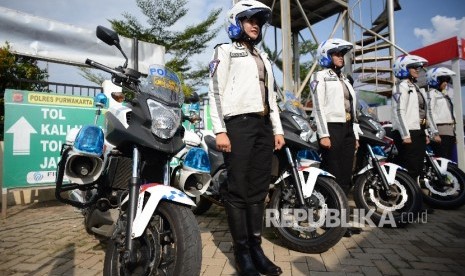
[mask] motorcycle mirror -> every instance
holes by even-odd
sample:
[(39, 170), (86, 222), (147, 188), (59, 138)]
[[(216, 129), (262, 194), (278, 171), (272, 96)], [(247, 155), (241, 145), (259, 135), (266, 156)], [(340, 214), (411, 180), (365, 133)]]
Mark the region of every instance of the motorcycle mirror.
[(128, 59), (121, 47), (119, 38), (118, 34), (114, 31), (105, 27), (98, 25), (96, 31), (96, 36), (101, 40), (107, 44), (111, 46), (116, 46), (125, 58), (125, 63), (122, 68), (126, 68), (128, 64)]
[(125, 100), (125, 95), (121, 92), (111, 92), (111, 96), (116, 102), (121, 103)]
[(114, 45), (118, 47), (120, 44), (119, 37), (117, 33), (112, 30), (102, 26), (97, 26), (96, 32), (96, 36), (101, 40), (112, 47)]

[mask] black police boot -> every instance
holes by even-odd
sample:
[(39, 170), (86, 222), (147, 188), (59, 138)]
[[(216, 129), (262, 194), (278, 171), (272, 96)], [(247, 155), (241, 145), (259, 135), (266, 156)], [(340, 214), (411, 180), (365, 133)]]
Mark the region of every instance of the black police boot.
[(263, 223), (264, 203), (259, 203), (257, 204), (247, 205), (247, 224), (249, 236), (249, 241), (250, 253), (254, 264), (256, 268), (261, 274), (268, 275), (278, 275), (282, 274), (281, 268), (277, 266), (266, 257), (261, 246), (262, 239), (261, 241)]
[(248, 237), (247, 231), (246, 208), (239, 208), (228, 201), (225, 201), (224, 204), (227, 215), (228, 222), (230, 231), (233, 241), (233, 246), (235, 261), (235, 266), (237, 271), (239, 275), (244, 276), (260, 276), (252, 260), (249, 250)]

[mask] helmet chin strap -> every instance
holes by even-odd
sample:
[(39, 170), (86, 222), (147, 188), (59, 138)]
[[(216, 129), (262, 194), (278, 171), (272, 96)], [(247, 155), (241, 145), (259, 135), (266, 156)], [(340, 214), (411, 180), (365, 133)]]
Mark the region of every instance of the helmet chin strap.
[(331, 65), (331, 69), (336, 73), (338, 77), (341, 75), (341, 71), (342, 67), (335, 66), (332, 62)]
[(243, 41), (249, 43), (253, 46), (254, 46), (259, 43), (258, 38), (254, 40), (244, 32), (244, 33), (241, 39)]
[(409, 74), (408, 78), (412, 83), (416, 83), (417, 81), (418, 80)]

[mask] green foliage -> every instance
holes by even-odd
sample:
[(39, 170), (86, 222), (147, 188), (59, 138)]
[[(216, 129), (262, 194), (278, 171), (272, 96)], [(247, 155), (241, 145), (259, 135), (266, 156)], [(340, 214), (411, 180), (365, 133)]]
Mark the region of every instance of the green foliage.
[(41, 69), (37, 64), (37, 60), (33, 58), (12, 54), (10, 51), (11, 47), (7, 41), (4, 46), (0, 48), (0, 93), (3, 99), (3, 94), (7, 88), (35, 91), (44, 91), (49, 87), (40, 83), (19, 82), (23, 79), (37, 81), (45, 81), (48, 77), (48, 73), (46, 69)]
[[(3, 140), (4, 112), (4, 93), (7, 88), (12, 89), (35, 91), (47, 91), (48, 86), (40, 82), (45, 81), (48, 77), (48, 73), (46, 69), (41, 69), (37, 64), (37, 60), (33, 58), (16, 55), (10, 52), (11, 47), (7, 41), (0, 49), (0, 140)], [(23, 81), (25, 80), (39, 81), (34, 83)]]
[(164, 46), (167, 56), (167, 60), (165, 65), (182, 76), (183, 82), (183, 91), (188, 95), (198, 87), (206, 84), (208, 73), (208, 68), (207, 64), (197, 64), (194, 66), (190, 60), (192, 56), (202, 53), (207, 48), (207, 43), (215, 37), (219, 29), (214, 27), (220, 13), (221, 9), (212, 10), (203, 21), (191, 26), (186, 26), (183, 30), (179, 31), (173, 30), (173, 26), (185, 17), (189, 13), (186, 7), (188, 0), (135, 0), (138, 6), (147, 18), (147, 26), (143, 25), (135, 16), (128, 13), (123, 13), (124, 19), (120, 20), (113, 19), (109, 21), (116, 32), (120, 35), (131, 38), (135, 37), (139, 40)]

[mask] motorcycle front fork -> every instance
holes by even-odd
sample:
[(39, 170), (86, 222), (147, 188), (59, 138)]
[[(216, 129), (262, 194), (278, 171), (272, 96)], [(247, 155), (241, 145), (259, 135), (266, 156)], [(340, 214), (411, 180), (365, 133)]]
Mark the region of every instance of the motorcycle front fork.
[[(445, 186), (446, 184), (438, 167), (434, 161), (432, 156), (427, 152), (425, 154), (426, 162), (430, 167), (432, 171), (436, 175), (438, 180), (441, 185), (441, 186)], [(425, 171), (424, 169), (425, 173), (427, 173), (426, 169)]]
[[(126, 212), (127, 216), (126, 228), (124, 261), (125, 265), (130, 266), (136, 264), (137, 260), (137, 254), (134, 249), (134, 244), (132, 234), (132, 230), (133, 222), (135, 218), (137, 212), (138, 204), (138, 199), (140, 187), (140, 153), (138, 148), (135, 145), (133, 149), (132, 174), (131, 178), (129, 182), (128, 207)], [(169, 185), (170, 179), (169, 161), (166, 162), (164, 169), (164, 185)]]
[(292, 175), (294, 179), (296, 194), (297, 192), (297, 197), (300, 204), (304, 207), (306, 206), (303, 195), (302, 189), (302, 185), (298, 172), (297, 166), (297, 162), (293, 160), (292, 154), (290, 150), (286, 145), (284, 148), (285, 150), (288, 162), (291, 165)]
[(125, 244), (125, 249), (124, 260), (126, 265), (135, 264), (137, 257), (134, 248), (132, 236), (132, 227), (134, 219), (136, 214), (138, 202), (138, 197), (140, 185), (140, 179), (139, 175), (140, 167), (140, 153), (137, 147), (134, 145), (133, 151), (132, 174), (131, 178), (129, 181), (129, 197), (127, 210), (127, 214)]
[(385, 174), (376, 156), (373, 151), (371, 146), (368, 144), (367, 143), (367, 148), (369, 156), (371, 157), (371, 161), (372, 165), (377, 172), (381, 179), (381, 187), (385, 192), (387, 196), (391, 196), (391, 192), (389, 188), (389, 184)]

